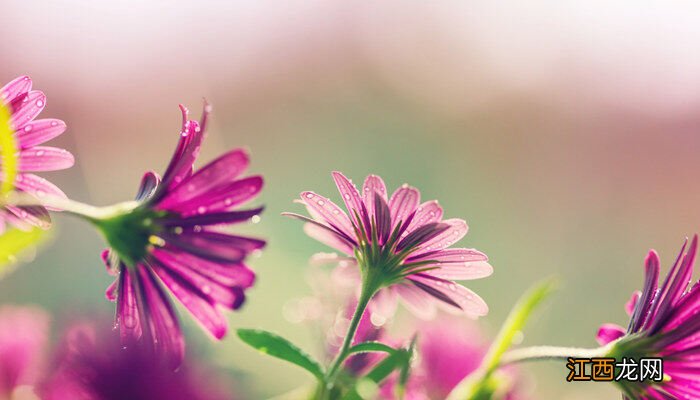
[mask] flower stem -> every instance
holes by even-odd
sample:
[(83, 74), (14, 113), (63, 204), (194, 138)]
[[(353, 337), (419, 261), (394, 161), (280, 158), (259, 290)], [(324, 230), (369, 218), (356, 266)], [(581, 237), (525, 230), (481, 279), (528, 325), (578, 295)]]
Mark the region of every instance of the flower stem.
[(592, 349), (566, 347), (544, 346), (534, 346), (513, 350), (505, 353), (501, 359), (499, 365), (501, 367), (510, 364), (532, 361), (553, 360), (565, 360), (570, 357), (575, 358), (590, 358), (601, 357), (607, 353), (607, 347), (596, 348)]
[(101, 209), (90, 205), (66, 198), (47, 195), (43, 196), (39, 199), (21, 192), (13, 192), (6, 197), (6, 203), (18, 206), (42, 206), (49, 207), (60, 210), (64, 212), (90, 220), (99, 219), (102, 213)]
[(363, 282), (360, 295), (347, 332), (341, 347), (335, 359), (327, 371), (325, 382), (325, 394), (331, 389), (342, 364), (348, 356), (348, 352), (354, 339), (358, 326), (371, 299), (377, 291), (377, 285), (368, 277), (369, 273), (366, 273)]

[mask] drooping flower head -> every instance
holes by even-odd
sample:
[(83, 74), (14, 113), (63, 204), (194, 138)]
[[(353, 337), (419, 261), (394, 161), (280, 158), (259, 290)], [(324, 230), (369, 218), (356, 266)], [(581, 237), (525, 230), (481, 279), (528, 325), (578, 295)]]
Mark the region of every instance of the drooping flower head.
[(305, 231), (312, 237), (348, 256), (359, 265), (363, 279), (379, 280), (370, 284), (385, 288), (379, 292), (369, 307), (387, 317), (392, 314), (398, 297), (418, 316), (429, 318), (433, 316), (437, 305), (447, 310), (461, 312), (473, 317), (486, 315), (488, 307), (479, 296), (453, 281), (483, 278), (493, 273), (485, 255), (477, 250), (464, 248), (449, 248), (467, 233), (467, 223), (460, 219), (442, 219), (442, 209), (435, 200), (420, 204), (420, 192), (415, 188), (405, 185), (399, 188), (388, 199), (385, 184), (379, 176), (369, 175), (364, 183), (361, 195), (351, 181), (339, 172), (334, 172), (333, 177), (349, 214), (328, 199), (310, 191), (301, 193), (301, 202), (306, 205), (312, 219), (296, 214), (286, 214), (306, 221)]
[(13, 394), (19, 387), (30, 387), (35, 385), (40, 374), (40, 366), (48, 337), (49, 317), (43, 310), (28, 307), (2, 306), (0, 310), (0, 399), (8, 399), (13, 398)]
[(40, 390), (41, 398), (45, 400), (144, 400), (158, 399), (179, 400), (221, 400), (234, 398), (223, 386), (216, 375), (189, 360), (179, 371), (173, 371), (151, 352), (147, 351), (140, 345), (124, 347), (120, 344), (118, 336), (112, 330), (98, 329), (88, 323), (81, 323), (71, 326), (57, 351), (50, 373)]
[(209, 108), (206, 104), (201, 121), (189, 120), (187, 109), (181, 106), (183, 121), (179, 144), (162, 179), (154, 172), (146, 173), (139, 188), (135, 202), (123, 205), (122, 209), (95, 222), (111, 247), (103, 253), (103, 258), (110, 272), (118, 276), (107, 290), (108, 299), (117, 301), (116, 323), (125, 342), (145, 336), (158, 352), (168, 354), (174, 366), (182, 359), (184, 343), (178, 321), (165, 289), (169, 289), (209, 333), (219, 340), (227, 332), (227, 322), (219, 308), (238, 309), (244, 302), (244, 290), (254, 285), (255, 274), (244, 263), (247, 256), (265, 245), (263, 240), (236, 235), (224, 230), (234, 224), (249, 221), (262, 211), (262, 207), (243, 210), (237, 208), (257, 196), (263, 184), (262, 176), (241, 177), (249, 163), (248, 155), (241, 149), (230, 151), (195, 172), (193, 166), (203, 140)]
[[(21, 76), (8, 83), (0, 89), (0, 130), (11, 135), (2, 135), (2, 147), (11, 148), (17, 155), (17, 161), (1, 160), (6, 165), (0, 165), (0, 178), (3, 188), (13, 188), (33, 196), (40, 200), (44, 196), (65, 197), (64, 193), (52, 183), (32, 173), (37, 172), (62, 170), (71, 167), (74, 163), (74, 156), (64, 149), (40, 145), (62, 134), (66, 128), (66, 123), (57, 119), (35, 119), (46, 106), (46, 96), (40, 91), (32, 90), (32, 80), (27, 76)], [(0, 209), (0, 234), (4, 231), (7, 223), (22, 228), (33, 226), (48, 228), (51, 220), (45, 207), (4, 205)]]
[(650, 358), (659, 357), (663, 359), (663, 379), (659, 382), (647, 379), (643, 382), (638, 382), (622, 380), (618, 381), (627, 399), (691, 399), (700, 398), (698, 360), (700, 360), (700, 285), (696, 283), (690, 286), (699, 238), (695, 235), (686, 251), (687, 241), (683, 246), (670, 271), (659, 287), (659, 257), (655, 251), (650, 251), (645, 261), (645, 278), (643, 291), (634, 293), (626, 308), (631, 317), (627, 329), (613, 324), (604, 324), (598, 332), (598, 340), (602, 345), (610, 345), (609, 356), (618, 359), (631, 358), (639, 362), (641, 358)]

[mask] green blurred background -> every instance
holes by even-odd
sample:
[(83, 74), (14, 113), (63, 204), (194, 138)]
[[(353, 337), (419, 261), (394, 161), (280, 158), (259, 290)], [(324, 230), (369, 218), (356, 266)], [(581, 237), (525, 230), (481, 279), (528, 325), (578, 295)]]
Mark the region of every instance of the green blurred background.
[[(55, 142), (77, 155), (74, 169), (46, 174), (73, 198), (101, 205), (131, 199), (144, 170), (163, 170), (176, 143), (180, 123), (177, 103), (184, 103), (198, 116), (203, 96), (214, 105), (213, 121), (200, 164), (233, 147), (246, 146), (252, 151), (252, 171), (265, 175), (266, 187), (259, 201), (267, 207), (261, 222), (244, 230), (270, 240), (266, 252), (250, 262), (260, 276), (242, 312), (229, 314), (232, 327), (260, 327), (282, 333), (305, 348), (314, 349), (309, 328), (286, 321), (281, 310), (288, 301), (311, 294), (304, 277), (310, 255), (327, 249), (304, 235), (298, 222), (280, 216), (281, 211), (300, 210), (292, 201), (301, 190), (314, 190), (339, 201), (329, 172), (338, 169), (358, 182), (371, 172), (383, 176), (391, 190), (405, 182), (420, 188), (424, 199), (439, 199), (448, 217), (466, 218), (471, 231), (460, 244), (487, 252), (496, 271), (492, 277), (468, 284), (490, 303), (491, 313), (478, 322), (487, 333), (494, 333), (519, 295), (534, 282), (552, 275), (559, 277), (563, 287), (528, 326), (523, 343), (592, 346), (600, 322), (626, 322), (623, 304), (642, 281), (642, 261), (649, 248), (658, 249), (667, 268), (685, 237), (697, 231), (700, 218), (699, 150), (700, 60), (697, 51), (700, 28), (697, 5), (643, 6), (634, 2), (557, 2), (528, 5), (479, 1), (430, 3), (390, 1), (372, 4), (333, 1), (253, 2), (124, 1), (118, 5), (105, 2), (33, 1), (2, 2), (0, 82), (28, 73), (50, 99), (43, 116), (65, 119), (70, 130)], [(58, 326), (83, 313), (112, 314), (114, 305), (104, 300), (104, 290), (111, 281), (100, 263), (101, 240), (86, 223), (58, 216), (55, 239), (28, 264), (0, 282), (0, 303), (39, 305), (51, 311)], [(238, 379), (238, 390), (260, 397), (282, 393), (310, 380), (302, 371), (244, 348), (233, 334), (215, 344), (187, 318), (189, 349)], [(537, 399), (619, 398), (608, 384), (565, 383), (565, 365), (527, 366), (528, 391)]]

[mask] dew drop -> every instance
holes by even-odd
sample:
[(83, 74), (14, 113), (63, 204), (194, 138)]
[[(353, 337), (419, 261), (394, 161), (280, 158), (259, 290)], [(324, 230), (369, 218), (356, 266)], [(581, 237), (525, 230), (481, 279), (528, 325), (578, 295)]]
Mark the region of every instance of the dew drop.
[(37, 100), (36, 103), (37, 107), (42, 107), (44, 104), (43, 100)]
[(309, 199), (310, 199), (314, 197), (313, 194), (309, 193), (305, 196)]
[(199, 206), (197, 210), (199, 214), (204, 214), (206, 211), (206, 207), (204, 206)]
[(24, 131), (26, 132), (30, 132), (33, 128), (33, 126), (32, 125), (28, 125), (24, 127)]

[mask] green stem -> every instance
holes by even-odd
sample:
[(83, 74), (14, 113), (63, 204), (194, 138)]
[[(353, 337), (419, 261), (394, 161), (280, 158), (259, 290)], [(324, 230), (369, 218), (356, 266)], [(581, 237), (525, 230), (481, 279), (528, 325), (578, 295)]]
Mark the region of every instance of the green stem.
[(335, 359), (330, 366), (326, 375), (325, 386), (322, 391), (324, 395), (328, 395), (329, 390), (332, 389), (334, 383), (341, 366), (349, 354), (349, 350), (353, 342), (357, 329), (371, 298), (375, 295), (378, 289), (376, 284), (372, 278), (369, 272), (364, 273), (363, 282), (360, 295), (347, 332), (341, 347)]
[(95, 222), (126, 211), (135, 207), (137, 203), (132, 201), (126, 202), (104, 207), (97, 207), (77, 201), (65, 198), (47, 195), (42, 196), (41, 199), (21, 192), (13, 192), (5, 198), (6, 203), (18, 206), (46, 206), (60, 210), (65, 213), (79, 217), (94, 223)]
[(566, 347), (544, 346), (533, 346), (510, 351), (504, 354), (500, 361), (499, 366), (500, 367), (510, 364), (532, 361), (553, 360), (566, 360), (570, 357), (575, 358), (588, 358), (603, 357), (608, 351), (608, 347), (603, 347), (591, 349)]

